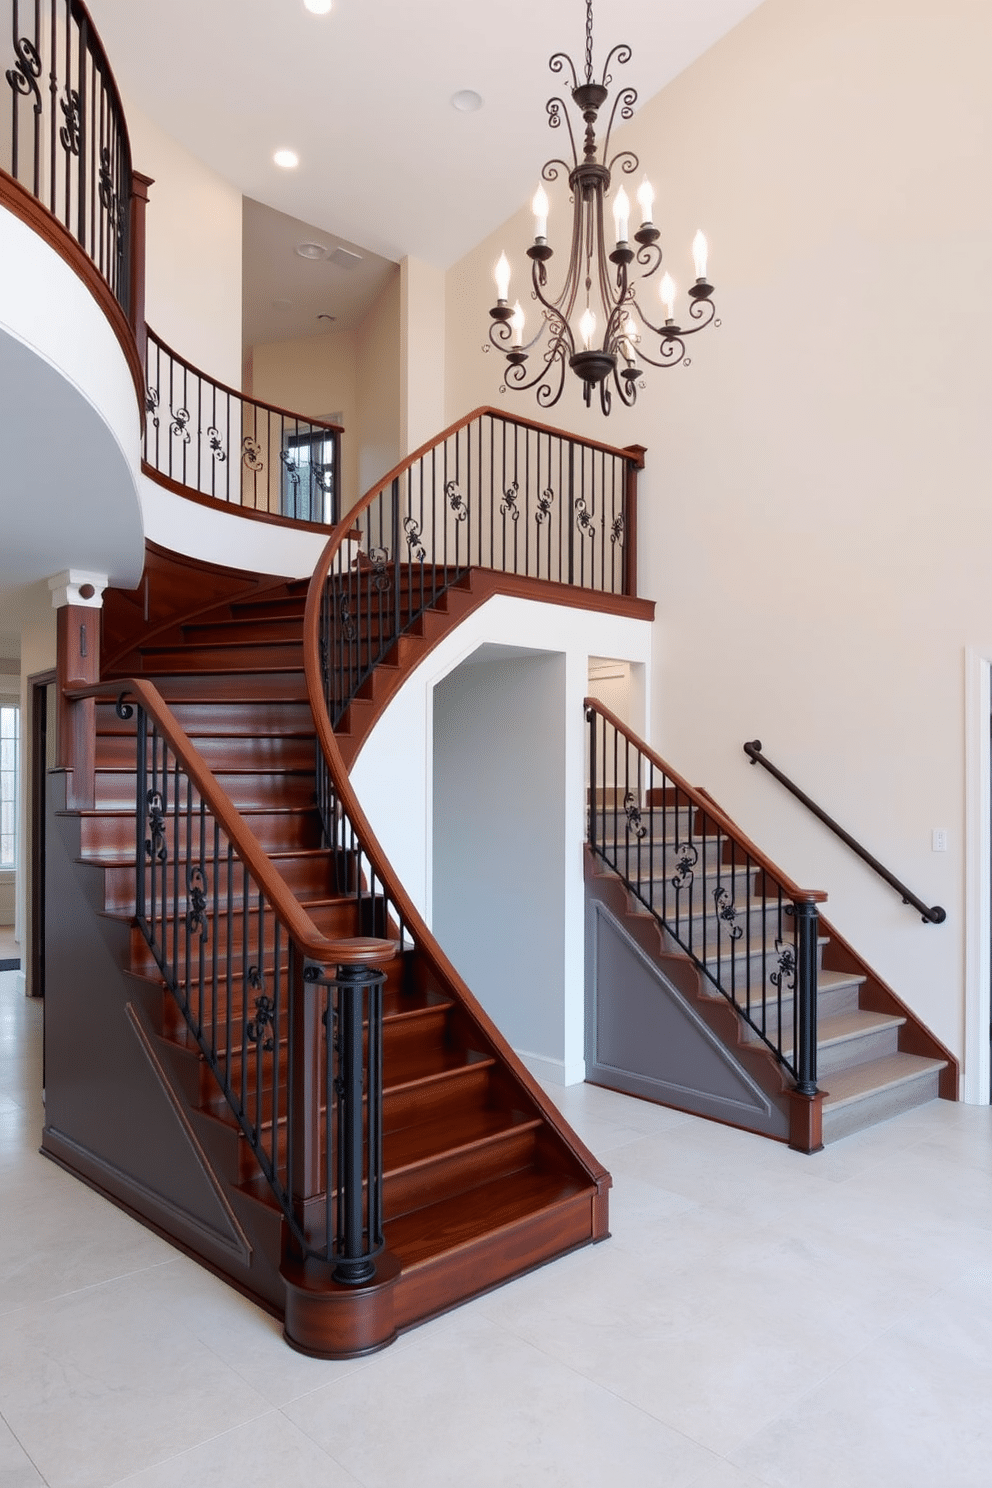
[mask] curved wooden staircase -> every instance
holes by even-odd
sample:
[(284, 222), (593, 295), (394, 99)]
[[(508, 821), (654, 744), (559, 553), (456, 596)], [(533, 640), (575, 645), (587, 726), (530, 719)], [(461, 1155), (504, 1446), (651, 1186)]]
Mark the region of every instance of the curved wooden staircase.
[[(384, 1346), (401, 1330), (570, 1249), (606, 1237), (609, 1175), (569, 1128), (450, 965), (385, 861), (347, 778), (347, 767), (383, 704), (430, 646), (496, 589), (573, 604), (650, 611), (624, 592), (632, 566), (623, 541), (633, 528), (632, 477), (641, 458), (481, 410), (409, 460), (337, 527), (312, 581), (273, 581), (151, 552), (144, 597), (106, 594), (100, 678), (86, 654), (87, 610), (60, 610), (61, 756), (49, 821), (47, 1105), (43, 1150), (283, 1317), (287, 1339), (300, 1350), (337, 1358)], [(494, 472), (498, 443), (502, 458), (545, 472), (537, 489)], [(477, 516), (484, 501), (502, 511), (503, 553)], [(360, 1013), (347, 1013), (350, 979), (364, 978)], [(518, 518), (529, 510), (536, 536), (518, 547)], [(548, 484), (553, 457), (563, 486)]]
[[(476, 1006), (418, 947), (398, 944), (385, 970), (383, 1029), (383, 1188), (386, 1249), (399, 1267), (385, 1338), (509, 1277), (607, 1233), (607, 1173), (573, 1135)], [(112, 700), (97, 702), (94, 807), (59, 817), (63, 873), (78, 832), (77, 865), (105, 931), (125, 953), (116, 989), (95, 986), (86, 1018), (106, 1024), (122, 1017), (137, 1034), (125, 1060), (131, 1079), (158, 1082), (242, 1250), (207, 1241), (204, 1232), (224, 1226), (180, 1169), (167, 1176), (139, 1151), (150, 1138), (149, 1096), (133, 1111), (135, 1140), (113, 1143), (108, 1162), (92, 1132), (95, 1105), (121, 1096), (103, 1085), (115, 1076), (65, 1004), (59, 972), (67, 948), (56, 931), (50, 951), (49, 1115), (43, 1149), (161, 1228), (272, 1309), (284, 1312), (287, 1280), (306, 1291), (314, 1283), (287, 1264), (283, 1214), (245, 1136), (187, 1026), (143, 936), (134, 930), (135, 721), (119, 717)], [(334, 939), (362, 935), (353, 898), (339, 891), (340, 855), (323, 844), (314, 786), (315, 732), (304, 679), (302, 633), (307, 584), (287, 581), (224, 603), (125, 651), (104, 681), (149, 680), (319, 931)], [(369, 1344), (361, 1329), (301, 1322), (298, 1311), (288, 1323), (290, 1342), (323, 1354), (353, 1354)], [(211, 945), (237, 957), (246, 921), (243, 897), (222, 885), (210, 927)], [(254, 1012), (244, 996), (210, 1009), (221, 1030), (219, 1053), (240, 1080), (240, 1030)], [(281, 1106), (270, 1087), (260, 1090), (264, 1130), (285, 1141), (285, 1079)], [(172, 1226), (144, 1191), (162, 1191), (172, 1190)], [(87, 1048), (85, 1075), (70, 1082), (67, 1065), (78, 1060), (80, 1038)], [(184, 885), (187, 862), (174, 864)]]

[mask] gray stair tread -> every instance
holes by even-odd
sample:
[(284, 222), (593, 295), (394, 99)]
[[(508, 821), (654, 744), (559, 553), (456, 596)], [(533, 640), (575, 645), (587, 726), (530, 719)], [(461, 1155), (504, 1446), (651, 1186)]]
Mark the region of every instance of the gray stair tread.
[(883, 1090), (890, 1089), (944, 1068), (946, 1061), (904, 1053), (895, 1053), (876, 1061), (855, 1066), (850, 1069), (831, 1072), (825, 1079), (829, 1087), (824, 1100), (824, 1107), (836, 1109)]
[(818, 1025), (818, 1047), (824, 1047), (855, 1039), (867, 1033), (893, 1027), (902, 1027), (906, 1021), (906, 1017), (861, 1009), (856, 1009), (819, 1020)]
[[(817, 1047), (821, 1050), (842, 1045), (847, 1042), (854, 1042), (868, 1034), (895, 1027), (902, 1027), (907, 1021), (905, 1016), (893, 1015), (862, 1009), (855, 1009), (818, 1020), (817, 1035)], [(791, 1041), (782, 1045), (783, 1056), (791, 1058), (793, 1050)], [(834, 1078), (832, 1071), (829, 1080)]]

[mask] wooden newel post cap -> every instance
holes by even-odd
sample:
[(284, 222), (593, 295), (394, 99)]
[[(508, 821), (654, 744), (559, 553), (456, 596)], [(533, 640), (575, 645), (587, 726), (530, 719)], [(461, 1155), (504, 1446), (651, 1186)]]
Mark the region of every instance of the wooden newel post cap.
[(360, 964), (379, 965), (394, 959), (401, 949), (397, 941), (371, 937), (356, 937), (337, 940), (329, 943), (325, 958), (327, 963), (339, 965), (356, 965)]

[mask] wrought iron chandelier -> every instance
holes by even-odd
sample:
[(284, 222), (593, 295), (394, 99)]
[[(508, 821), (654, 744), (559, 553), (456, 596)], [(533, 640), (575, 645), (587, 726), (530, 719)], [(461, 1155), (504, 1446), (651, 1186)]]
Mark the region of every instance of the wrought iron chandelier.
[[(520, 391), (536, 388), (537, 401), (544, 408), (556, 405), (564, 389), (566, 366), (582, 380), (585, 404), (590, 406), (596, 388), (604, 415), (611, 411), (613, 389), (627, 407), (634, 404), (644, 365), (665, 368), (688, 362), (685, 340), (715, 321), (714, 289), (707, 279), (707, 243), (700, 230), (691, 245), (696, 279), (688, 289), (690, 326), (680, 326), (675, 319), (676, 285), (667, 270), (657, 282), (661, 324), (655, 324), (631, 281), (631, 267), (636, 261), (640, 284), (652, 279), (663, 265), (658, 230), (651, 219), (655, 193), (645, 176), (635, 194), (643, 219), (630, 241), (631, 203), (621, 182), (613, 198), (615, 248), (607, 252), (604, 216), (614, 172), (630, 177), (640, 166), (631, 150), (607, 157), (614, 122), (631, 118), (638, 95), (632, 87), (621, 88), (614, 99), (600, 153), (596, 138), (597, 117), (609, 100), (610, 64), (625, 65), (633, 55), (628, 45), (618, 45), (609, 53), (599, 82), (593, 80), (593, 5), (586, 0), (586, 45), (582, 83), (570, 56), (556, 52), (548, 63), (553, 74), (571, 70), (571, 97), (585, 127), (580, 156), (570, 111), (562, 97), (551, 97), (546, 106), (550, 128), (567, 127), (573, 163), (555, 157), (545, 163), (533, 202), (535, 237), (526, 254), (532, 261), (532, 295), (541, 313), (534, 336), (526, 340), (526, 315), (519, 302), (509, 304), (510, 265), (504, 252), (494, 268), (498, 302), (490, 311), (489, 342), (506, 357), (504, 388)], [(572, 237), (564, 283), (556, 296), (548, 287), (548, 265), (554, 254), (548, 240), (549, 202), (543, 183), (556, 181), (562, 171), (568, 177), (573, 207)], [(540, 359), (535, 372), (527, 365), (533, 352)]]

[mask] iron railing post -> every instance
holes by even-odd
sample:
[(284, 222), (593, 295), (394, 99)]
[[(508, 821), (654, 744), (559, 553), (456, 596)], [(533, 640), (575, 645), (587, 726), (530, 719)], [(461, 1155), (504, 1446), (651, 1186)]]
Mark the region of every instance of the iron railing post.
[[(337, 1034), (334, 1042), (338, 1068), (333, 1087), (337, 1096), (339, 1157), (338, 1164), (338, 1259), (333, 1278), (344, 1285), (363, 1285), (375, 1276), (375, 1255), (381, 1248), (382, 1139), (381, 1134), (381, 1050), (382, 1038), (381, 991), (385, 973), (361, 964), (339, 966), (333, 986), (338, 990)], [(364, 1042), (366, 991), (368, 990), (367, 1063)], [(367, 1124), (363, 1094), (367, 1097)]]
[[(147, 772), (147, 716), (144, 709), (139, 705), (136, 732), (136, 831), (135, 854), (136, 894), (136, 915), (139, 923), (144, 930), (147, 923), (145, 870), (148, 802)], [(147, 852), (148, 858), (154, 863), (153, 852)]]
[(793, 906), (796, 928), (796, 1002), (795, 1050), (796, 1088), (801, 1095), (812, 1096), (817, 1093), (817, 990), (818, 928), (819, 918), (816, 902), (795, 902)]

